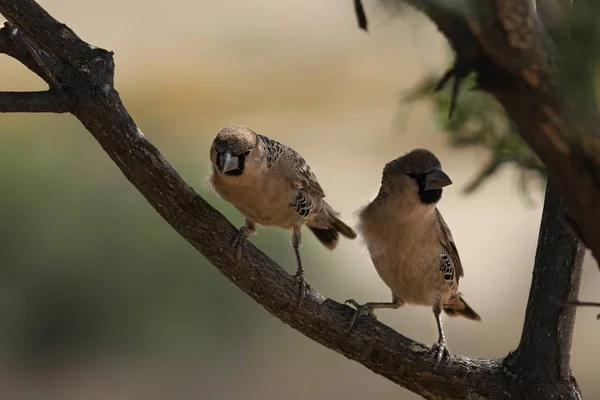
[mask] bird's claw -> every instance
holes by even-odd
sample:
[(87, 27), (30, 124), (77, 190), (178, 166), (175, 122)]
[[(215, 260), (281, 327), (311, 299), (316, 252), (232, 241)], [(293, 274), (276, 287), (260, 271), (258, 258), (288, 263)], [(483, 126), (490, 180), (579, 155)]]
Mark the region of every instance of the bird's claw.
[(356, 311), (354, 312), (349, 324), (348, 331), (351, 331), (353, 327), (361, 316), (368, 315), (377, 320), (372, 304), (368, 303), (361, 305), (353, 299), (349, 299), (345, 301), (345, 304), (349, 304), (355, 307)]
[(249, 231), (247, 227), (243, 226), (238, 231), (232, 243), (232, 245), (236, 251), (236, 261), (239, 263), (241, 260), (242, 255), (242, 251), (246, 244), (249, 234), (248, 236)]
[(439, 342), (435, 342), (432, 346), (432, 352), (435, 359), (434, 371), (438, 367), (441, 362), (449, 357), (449, 352), (445, 341), (437, 341)]

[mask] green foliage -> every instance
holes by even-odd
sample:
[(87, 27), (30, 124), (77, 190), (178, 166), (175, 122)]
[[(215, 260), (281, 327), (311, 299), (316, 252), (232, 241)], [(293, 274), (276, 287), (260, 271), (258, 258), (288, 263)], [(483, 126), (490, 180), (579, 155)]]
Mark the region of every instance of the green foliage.
[(438, 93), (433, 92), (439, 76), (428, 76), (414, 86), (404, 98), (405, 102), (413, 102), (425, 99), (429, 100), (433, 103), (436, 121), (440, 127), (448, 136), (449, 144), (455, 148), (476, 147), (483, 147), (490, 151), (490, 160), (482, 166), (473, 180), (466, 186), (465, 191), (470, 194), (503, 166), (507, 164), (515, 164), (519, 166), (521, 171), (520, 188), (526, 193), (531, 178), (544, 180), (546, 176), (545, 168), (538, 158), (523, 141), (511, 123), (506, 117), (503, 109), (492, 96), (483, 92), (469, 89), (475, 86), (475, 81), (472, 76), (465, 80), (463, 87), (458, 99), (457, 107), (451, 119), (448, 118), (451, 96), (449, 87)]

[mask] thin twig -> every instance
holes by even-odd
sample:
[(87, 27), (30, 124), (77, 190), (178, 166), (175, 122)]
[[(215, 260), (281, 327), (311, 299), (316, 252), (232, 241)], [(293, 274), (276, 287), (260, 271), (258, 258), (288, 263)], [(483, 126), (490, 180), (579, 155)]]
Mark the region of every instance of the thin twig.
[[(38, 65), (43, 73), (43, 76), (41, 76), (45, 81), (49, 83), (51, 89), (61, 89), (62, 87), (58, 80), (56, 78), (51, 72), (46, 63), (42, 58), (40, 54), (45, 54), (45, 52), (33, 43), (31, 39), (25, 35), (22, 35), (21, 38), (27, 49)], [(13, 30), (12, 34), (15, 35), (17, 34), (17, 29), (12, 26), (8, 21), (7, 23), (8, 27)]]

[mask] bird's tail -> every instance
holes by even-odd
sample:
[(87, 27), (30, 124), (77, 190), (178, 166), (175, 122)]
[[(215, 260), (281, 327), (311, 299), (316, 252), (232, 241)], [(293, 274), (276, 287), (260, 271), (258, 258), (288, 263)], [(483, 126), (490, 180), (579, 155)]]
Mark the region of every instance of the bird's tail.
[(463, 298), (460, 293), (457, 301), (451, 304), (443, 304), (443, 310), (447, 315), (451, 317), (460, 316), (473, 320), (480, 321), (481, 317), (473, 310)]
[(357, 235), (355, 231), (341, 220), (334, 212), (328, 212), (328, 223), (329, 227), (325, 228), (312, 226), (308, 226), (313, 233), (322, 244), (329, 249), (332, 250), (337, 246), (340, 234), (347, 238), (352, 239), (356, 238)]

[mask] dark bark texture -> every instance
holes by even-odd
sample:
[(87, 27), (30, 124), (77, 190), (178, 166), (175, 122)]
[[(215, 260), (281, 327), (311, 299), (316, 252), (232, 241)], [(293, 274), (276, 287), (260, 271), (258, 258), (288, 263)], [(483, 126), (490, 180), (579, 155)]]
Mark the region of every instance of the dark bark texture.
[(577, 298), (579, 290), (582, 266), (585, 250), (565, 226), (562, 220), (565, 211), (563, 199), (557, 196), (550, 181), (547, 186), (532, 281), (521, 340), (518, 348), (506, 358), (506, 365), (511, 375), (519, 377), (519, 385), (528, 398), (552, 398), (579, 399), (580, 395), (570, 369), (570, 353), (575, 317), (575, 307), (563, 307), (563, 304)]
[[(0, 112), (69, 112), (81, 122), (128, 179), (167, 222), (231, 281), (277, 318), (314, 340), (427, 399), (550, 399), (550, 392), (565, 400), (581, 398), (569, 366), (569, 356), (575, 310), (561, 306), (559, 302), (576, 300), (584, 250), (562, 225), (565, 204), (552, 187), (548, 188), (527, 314), (521, 342), (517, 350), (502, 360), (485, 360), (453, 355), (436, 369), (429, 348), (405, 337), (371, 318), (363, 318), (350, 334), (346, 329), (353, 309), (325, 297), (309, 288), (301, 309), (293, 307), (298, 294), (293, 278), (249, 242), (240, 264), (236, 264), (230, 245), (236, 232), (235, 227), (184, 182), (158, 150), (147, 139), (130, 116), (113, 84), (114, 65), (112, 52), (90, 46), (65, 25), (55, 20), (33, 0), (0, 0), (0, 13), (9, 21), (0, 31), (0, 52), (16, 59), (48, 83), (49, 91), (32, 93), (0, 93)], [(591, 228), (600, 223), (600, 208), (593, 208), (600, 196), (597, 184), (598, 147), (594, 138), (571, 143), (565, 139), (573, 125), (556, 92), (551, 91), (544, 63), (533, 69), (528, 60), (538, 60), (543, 51), (537, 36), (533, 35), (527, 49), (516, 50), (508, 44), (507, 33), (502, 27), (500, 4), (512, 3), (518, 11), (523, 8), (517, 0), (481, 1), (493, 11), (485, 21), (451, 12), (429, 0), (410, 1), (434, 20), (459, 53), (459, 67), (476, 68), (486, 84), (495, 76), (505, 83), (504, 87), (492, 90), (518, 125), (523, 136), (547, 164), (552, 180), (568, 205), (593, 249), (600, 250), (600, 231)], [(580, 184), (584, 193), (568, 189)], [(523, 18), (531, 11), (525, 6)]]

